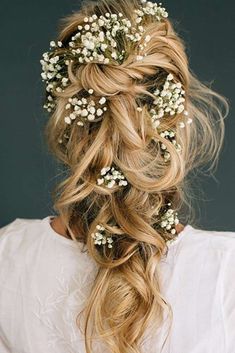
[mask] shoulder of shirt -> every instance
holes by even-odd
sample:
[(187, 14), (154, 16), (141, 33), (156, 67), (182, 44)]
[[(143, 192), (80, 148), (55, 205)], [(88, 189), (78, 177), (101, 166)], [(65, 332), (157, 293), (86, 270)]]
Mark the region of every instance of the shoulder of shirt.
[[(0, 228), (0, 243), (6, 243), (12, 242), (10, 243), (20, 242), (24, 239), (27, 238), (32, 240), (33, 236), (32, 237), (32, 233), (41, 233), (43, 228), (42, 219), (16, 218), (16, 219), (12, 221), (4, 226)], [(30, 231), (33, 230), (33, 232)]]
[(188, 245), (197, 246), (208, 244), (209, 247), (216, 250), (225, 251), (235, 251), (235, 231), (209, 230), (190, 225), (187, 225), (183, 231), (179, 238), (182, 238), (184, 245)]
[(36, 226), (42, 222), (42, 219), (38, 219), (20, 218), (15, 218), (15, 219), (4, 226), (0, 228), (0, 235), (1, 235), (17, 230), (21, 230), (26, 227), (24, 226), (34, 225)]
[[(49, 231), (48, 222), (48, 217), (42, 218), (43, 219), (37, 218), (32, 219), (26, 218), (17, 218), (0, 229), (0, 258), (18, 255), (18, 259), (21, 255), (24, 256), (32, 257), (38, 253), (38, 249), (44, 247), (49, 254), (50, 255), (53, 250), (51, 257), (53, 260), (57, 253), (69, 255), (62, 257), (68, 259), (68, 257), (71, 264), (74, 259), (74, 263), (78, 260), (80, 264), (82, 263), (81, 259), (84, 258), (84, 264), (91, 263), (96, 267), (96, 262), (88, 254), (85, 247), (79, 243), (77, 244), (68, 239), (54, 235), (52, 231)], [(50, 243), (50, 247), (46, 245)], [(77, 252), (79, 250), (80, 257)]]

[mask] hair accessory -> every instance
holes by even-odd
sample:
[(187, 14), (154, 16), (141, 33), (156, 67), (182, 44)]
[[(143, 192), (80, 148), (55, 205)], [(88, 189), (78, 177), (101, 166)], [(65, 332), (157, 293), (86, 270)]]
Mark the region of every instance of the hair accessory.
[(165, 230), (164, 231), (173, 235), (177, 233), (176, 232), (175, 226), (179, 223), (178, 214), (176, 211), (171, 208), (171, 204), (170, 201), (167, 205), (165, 212), (163, 214), (160, 219), (160, 227)]
[[(105, 97), (101, 97), (99, 100), (99, 105), (98, 107), (94, 100), (88, 100), (87, 98), (83, 97), (80, 99), (76, 98), (78, 97), (68, 98), (68, 102), (65, 108), (67, 110), (69, 110), (69, 115), (67, 115), (64, 119), (66, 124), (71, 124), (71, 122), (77, 118), (81, 119), (77, 121), (77, 125), (79, 125), (83, 126), (85, 121), (90, 120), (88, 121), (93, 121), (97, 117), (101, 117), (107, 109), (107, 106), (104, 106), (106, 99)], [(89, 89), (87, 93), (92, 94), (93, 93), (93, 89)]]
[[(103, 176), (103, 178), (99, 178), (97, 179), (97, 183), (98, 185), (102, 185), (103, 184), (109, 188), (111, 188), (115, 185), (124, 186), (126, 186), (128, 183), (123, 174), (118, 170), (116, 170), (113, 166), (112, 168), (108, 166), (103, 168), (102, 169), (100, 173), (101, 176)], [(116, 181), (120, 180), (119, 181), (119, 182)]]
[[(160, 133), (160, 136), (164, 138), (169, 140), (175, 147), (177, 152), (181, 153), (180, 152), (182, 151), (181, 145), (177, 143), (176, 138), (175, 139), (176, 135), (175, 132), (172, 130), (165, 130)], [(163, 152), (163, 154), (165, 161), (168, 161), (170, 158), (170, 154), (167, 150), (167, 148), (165, 144), (161, 142), (160, 143), (160, 147)]]
[[(67, 76), (66, 70), (64, 68), (64, 63), (62, 57), (58, 55), (56, 55), (52, 52), (47, 52), (43, 54), (43, 58), (40, 61), (42, 68), (42, 74), (41, 72), (42, 81), (46, 81), (47, 101), (43, 106), (49, 113), (53, 110), (55, 106), (55, 99), (53, 96), (54, 91), (59, 92), (63, 91), (63, 88), (67, 86), (69, 80)], [(56, 47), (56, 43), (54, 41), (50, 42), (51, 48)], [(62, 42), (58, 42), (58, 46), (59, 44)]]
[(157, 97), (152, 103), (156, 106), (150, 110), (153, 126), (154, 128), (158, 127), (160, 123), (159, 119), (167, 115), (173, 116), (171, 115), (179, 114), (185, 111), (185, 107), (183, 103), (185, 102), (185, 96), (184, 98), (185, 93), (180, 82), (174, 82), (174, 77), (172, 74), (168, 74), (165, 82), (163, 85), (162, 89), (156, 89), (153, 94)]
[[(47, 101), (43, 106), (49, 113), (55, 108), (55, 92), (63, 92), (65, 88), (69, 83), (67, 66), (72, 62), (79, 65), (84, 63), (95, 62), (103, 64), (108, 64), (112, 61), (115, 63), (121, 64), (125, 58), (124, 42), (121, 42), (121, 38), (124, 36), (128, 42), (136, 43), (142, 40), (145, 32), (144, 27), (140, 24), (145, 16), (154, 16), (158, 22), (169, 16), (166, 10), (159, 5), (151, 2), (141, 1), (142, 5), (140, 8), (135, 10), (136, 20), (135, 18), (136, 25), (132, 25), (131, 21), (124, 17), (122, 13), (114, 14), (108, 12), (104, 15), (98, 16), (94, 13), (92, 16), (83, 18), (83, 24), (78, 25), (76, 34), (75, 32), (67, 45), (61, 41), (50, 41), (50, 51), (44, 53), (40, 62), (42, 66), (42, 71), (41, 75), (42, 79), (46, 83)], [(144, 44), (140, 44), (139, 49), (143, 50), (151, 39), (150, 35), (145, 36)], [(142, 60), (146, 54), (142, 55), (137, 55), (137, 60)]]
[(168, 14), (165, 8), (163, 8), (161, 3), (157, 4), (157, 3), (150, 2), (152, 1), (141, 0), (141, 3), (146, 5), (141, 8), (143, 9), (136, 9), (135, 12), (138, 16), (136, 20), (136, 23), (141, 23), (145, 15), (151, 15), (155, 17), (157, 21), (161, 21), (163, 19), (168, 17)]
[(98, 224), (97, 226), (96, 224), (96, 229), (99, 231), (95, 231), (97, 232), (91, 234), (91, 235), (94, 240), (94, 244), (100, 245), (105, 244), (107, 244), (108, 248), (112, 248), (113, 246), (112, 247), (113, 240), (111, 236), (107, 236), (105, 233), (105, 227), (101, 226), (103, 225)]

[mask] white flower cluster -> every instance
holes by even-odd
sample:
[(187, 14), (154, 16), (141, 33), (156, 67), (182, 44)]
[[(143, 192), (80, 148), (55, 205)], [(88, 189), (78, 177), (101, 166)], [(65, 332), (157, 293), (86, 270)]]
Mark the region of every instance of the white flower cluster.
[(164, 214), (162, 216), (160, 222), (160, 227), (166, 231), (172, 234), (176, 234), (176, 231), (175, 226), (179, 223), (178, 214), (176, 211), (171, 208), (171, 203), (169, 203), (167, 204), (168, 208)]
[(112, 247), (113, 240), (111, 236), (107, 236), (105, 233), (105, 227), (101, 226), (103, 225), (98, 224), (96, 227), (98, 231), (95, 231), (97, 232), (91, 234), (91, 235), (94, 240), (94, 244), (100, 245), (104, 244), (108, 244), (108, 248), (112, 248), (113, 246)]
[[(43, 57), (40, 61), (42, 68), (42, 74), (41, 72), (42, 82), (46, 81), (47, 101), (43, 106), (49, 113), (53, 110), (55, 106), (55, 101), (53, 95), (53, 91), (62, 92), (64, 87), (68, 85), (69, 81), (68, 77), (66, 77), (64, 68), (63, 57), (57, 55), (53, 56), (50, 52), (43, 53)], [(56, 46), (56, 42), (51, 42), (51, 45)], [(60, 42), (58, 42), (58, 46), (61, 46), (63, 44)]]
[[(66, 124), (71, 124), (76, 118), (80, 118), (77, 122), (77, 126), (78, 125), (84, 126), (84, 121), (91, 121), (95, 120), (96, 117), (98, 117), (102, 116), (107, 109), (107, 106), (104, 106), (106, 99), (105, 97), (101, 97), (99, 100), (99, 108), (97, 105), (95, 101), (83, 97), (80, 99), (76, 97), (73, 97), (68, 99), (68, 103), (65, 107), (66, 110), (69, 110), (69, 114), (65, 116), (64, 120)], [(88, 92), (89, 94), (93, 94), (93, 89), (89, 89)]]
[[(120, 64), (125, 58), (125, 54), (124, 45), (126, 41), (131, 42), (139, 42), (143, 37), (145, 31), (141, 23), (145, 15), (154, 16), (157, 21), (160, 21), (168, 16), (166, 9), (150, 1), (142, 0), (142, 6), (135, 10), (136, 20), (135, 25), (132, 25), (131, 21), (124, 17), (122, 13), (115, 14), (107, 12), (103, 15), (98, 16), (94, 14), (83, 19), (83, 24), (78, 25), (76, 33), (74, 33), (69, 42), (68, 46), (65, 47), (63, 42), (59, 41), (50, 41), (50, 51), (44, 53), (40, 61), (42, 66), (42, 80), (46, 82), (47, 100), (43, 107), (50, 112), (54, 109), (56, 105), (54, 91), (63, 92), (65, 88), (69, 83), (67, 67), (71, 61), (80, 64), (94, 62), (108, 64), (112, 60)], [(143, 50), (151, 39), (151, 35), (146, 35), (144, 44), (140, 44), (139, 49)], [(145, 57), (142, 55), (137, 55), (135, 60), (141, 60)]]
[[(78, 63), (87, 63), (96, 61), (107, 64), (113, 59), (119, 63), (121, 63), (125, 56), (125, 50), (120, 48), (120, 44), (118, 41), (120, 37), (120, 33), (129, 40), (135, 43), (141, 40), (143, 36), (144, 27), (138, 24), (142, 21), (144, 15), (154, 15), (158, 21), (167, 16), (165, 9), (151, 2), (147, 2), (146, 6), (141, 9), (136, 10), (137, 17), (136, 22), (137, 26), (133, 26), (130, 20), (123, 17), (123, 13), (113, 14), (108, 12), (98, 17), (96, 14), (89, 17), (85, 17), (83, 20), (86, 25), (78, 25), (78, 31), (71, 39), (69, 43), (72, 52), (78, 59)], [(141, 45), (140, 49), (143, 49), (147, 44), (151, 38), (148, 34), (145, 39), (145, 44)], [(144, 56), (137, 56), (137, 60), (141, 60)]]
[(103, 184), (109, 188), (111, 188), (115, 185), (124, 186), (126, 186), (128, 183), (124, 176), (121, 172), (117, 170), (113, 167), (112, 168), (108, 166), (103, 168), (102, 169), (100, 173), (103, 177), (97, 179), (97, 183), (98, 185), (102, 185)]
[(186, 116), (189, 113), (185, 109), (184, 103), (185, 101), (185, 93), (180, 82), (174, 82), (174, 78), (172, 74), (168, 74), (168, 75), (162, 89), (157, 89), (153, 92), (156, 98), (152, 103), (156, 106), (150, 110), (153, 126), (155, 129), (160, 123), (159, 119), (166, 115), (170, 115), (181, 114), (183, 111)]
[(83, 25), (78, 25), (78, 32), (73, 35), (69, 44), (72, 53), (77, 59), (79, 63), (87, 63), (95, 61), (105, 64), (108, 64), (113, 57), (114, 60), (121, 61), (124, 57), (124, 49), (119, 52), (118, 47), (117, 39), (120, 32), (127, 33), (131, 32), (131, 22), (127, 19), (125, 19), (121, 13), (117, 14), (106, 13), (105, 16), (101, 15), (99, 17), (95, 14), (89, 17), (85, 17), (83, 20), (85, 24)]
[[(172, 130), (165, 130), (160, 133), (160, 136), (164, 138), (169, 140), (175, 147), (178, 153), (179, 151), (179, 154), (182, 150), (181, 145), (177, 143), (176, 138), (175, 140), (176, 135), (174, 131)], [(170, 159), (170, 154), (167, 150), (167, 148), (165, 144), (161, 142), (160, 143), (160, 147), (163, 153), (163, 156), (166, 162), (167, 161)]]
[(145, 0), (141, 0), (141, 3), (146, 6), (144, 6), (140, 9), (136, 9), (135, 12), (138, 16), (136, 20), (137, 23), (141, 23), (145, 15), (151, 15), (155, 17), (157, 21), (161, 21), (163, 19), (168, 17), (168, 14), (165, 8), (163, 8), (161, 3), (157, 4), (150, 1)]

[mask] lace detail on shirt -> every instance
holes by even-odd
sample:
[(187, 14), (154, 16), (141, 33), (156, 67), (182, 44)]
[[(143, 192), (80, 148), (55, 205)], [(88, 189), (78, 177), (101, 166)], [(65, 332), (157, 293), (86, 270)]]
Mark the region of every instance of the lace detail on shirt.
[(48, 348), (56, 350), (63, 347), (66, 351), (66, 353), (78, 353), (78, 343), (85, 340), (76, 324), (76, 318), (78, 313), (83, 309), (85, 301), (89, 294), (96, 275), (95, 271), (84, 272), (72, 276), (67, 280), (65, 274), (65, 268), (61, 265), (60, 274), (56, 278), (59, 286), (45, 298), (36, 297), (38, 309), (33, 313), (47, 329), (48, 341)]

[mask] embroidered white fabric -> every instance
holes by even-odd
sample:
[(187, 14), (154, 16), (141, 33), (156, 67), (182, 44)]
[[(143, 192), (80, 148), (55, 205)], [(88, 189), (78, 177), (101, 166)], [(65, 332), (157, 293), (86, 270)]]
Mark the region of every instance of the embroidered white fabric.
[[(49, 224), (53, 216), (48, 216), (42, 219), (17, 219), (0, 229), (0, 353), (85, 353), (84, 339), (76, 324), (76, 316), (82, 309), (96, 275), (98, 267), (94, 260), (90, 257), (81, 243), (76, 244), (71, 240), (57, 234)], [(233, 353), (235, 344), (235, 232), (209, 231), (197, 229), (188, 224), (175, 241), (169, 244), (169, 252), (160, 264), (163, 283), (163, 295), (171, 305), (173, 310), (173, 322), (171, 332), (162, 353)], [(168, 326), (167, 321), (155, 337), (146, 335), (142, 353), (160, 353), (160, 348), (165, 338)], [(106, 353), (105, 348), (100, 341), (98, 345), (94, 345), (96, 353)]]

